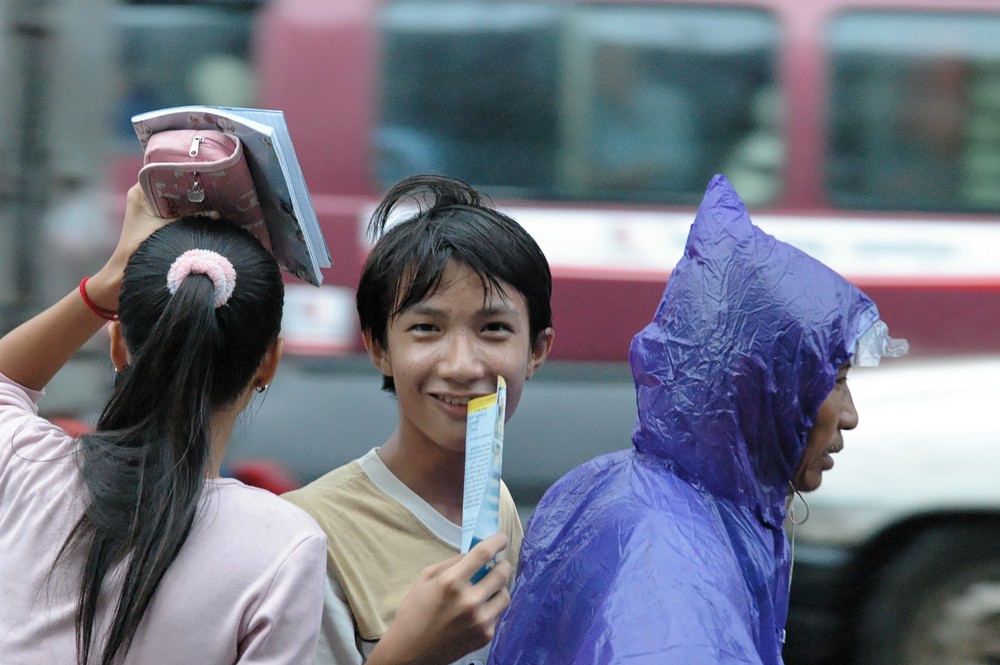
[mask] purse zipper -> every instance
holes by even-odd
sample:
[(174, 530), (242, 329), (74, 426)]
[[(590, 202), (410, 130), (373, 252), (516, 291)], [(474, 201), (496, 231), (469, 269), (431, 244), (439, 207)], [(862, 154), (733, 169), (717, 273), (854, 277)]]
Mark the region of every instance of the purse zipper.
[(197, 157), (200, 149), (200, 145), (205, 139), (202, 135), (197, 135), (193, 137), (189, 150), (189, 157)]
[(208, 142), (228, 150), (233, 149), (225, 143), (212, 138), (199, 135), (195, 135), (193, 138), (189, 148), (189, 156), (193, 158), (199, 155), (201, 144), (207, 141)]

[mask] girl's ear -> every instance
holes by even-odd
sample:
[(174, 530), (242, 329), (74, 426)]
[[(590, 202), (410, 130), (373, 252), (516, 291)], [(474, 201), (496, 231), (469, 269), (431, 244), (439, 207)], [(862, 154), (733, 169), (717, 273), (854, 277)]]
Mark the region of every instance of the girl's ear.
[(381, 344), (373, 339), (370, 332), (362, 332), (364, 345), (369, 356), (375, 367), (385, 376), (389, 377), (393, 376), (391, 361), (387, 351), (383, 348)]
[(272, 381), (276, 373), (283, 354), (284, 339), (279, 335), (271, 344), (264, 356), (258, 369), (252, 385), (255, 388), (267, 387)]
[(544, 363), (548, 355), (551, 350), (554, 339), (554, 332), (553, 328), (549, 327), (539, 333), (532, 346), (531, 353), (526, 374), (526, 378), (530, 379), (535, 371)]
[(119, 321), (112, 321), (108, 327), (108, 331), (110, 338), (110, 358), (117, 373), (129, 364), (129, 356)]

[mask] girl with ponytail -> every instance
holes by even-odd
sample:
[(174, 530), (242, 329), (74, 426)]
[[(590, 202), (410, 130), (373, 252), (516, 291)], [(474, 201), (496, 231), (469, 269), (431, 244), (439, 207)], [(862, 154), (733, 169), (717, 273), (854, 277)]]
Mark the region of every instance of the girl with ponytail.
[[(109, 262), (69, 296), (0, 339), (0, 663), (99, 663), (309, 663), (315, 650), (324, 584), (326, 539), (313, 521), (297, 508), (271, 494), (219, 476), (220, 463), (237, 416), (272, 379), (281, 356), (280, 326), (284, 291), (277, 263), (256, 239), (234, 225), (206, 218), (185, 218), (169, 223), (150, 214), (137, 186), (129, 192), (121, 239)], [(76, 440), (35, 414), (45, 384), (108, 319), (116, 384), (93, 433)]]

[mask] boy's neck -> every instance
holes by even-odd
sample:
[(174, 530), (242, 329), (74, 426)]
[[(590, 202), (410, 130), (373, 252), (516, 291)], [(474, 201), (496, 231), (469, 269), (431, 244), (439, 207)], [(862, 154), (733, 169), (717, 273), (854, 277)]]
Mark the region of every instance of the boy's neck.
[(453, 523), (461, 525), (464, 494), (464, 456), (448, 452), (435, 447), (430, 448), (404, 445), (396, 432), (376, 451), (381, 460), (393, 475), (447, 519)]

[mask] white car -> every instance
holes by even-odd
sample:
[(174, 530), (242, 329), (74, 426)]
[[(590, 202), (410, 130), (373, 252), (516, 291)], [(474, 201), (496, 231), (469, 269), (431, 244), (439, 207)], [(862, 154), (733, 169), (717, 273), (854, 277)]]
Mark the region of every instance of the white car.
[[(852, 369), (849, 382), (860, 419), (858, 429), (844, 433), (845, 446), (816, 492), (805, 495), (809, 516), (794, 529), (794, 569), (785, 655), (789, 665), (852, 663), (859, 665), (983, 665), (1000, 663), (1000, 356), (973, 356), (960, 358), (887, 360), (879, 369)], [(796, 498), (795, 521), (801, 521), (807, 509)]]

